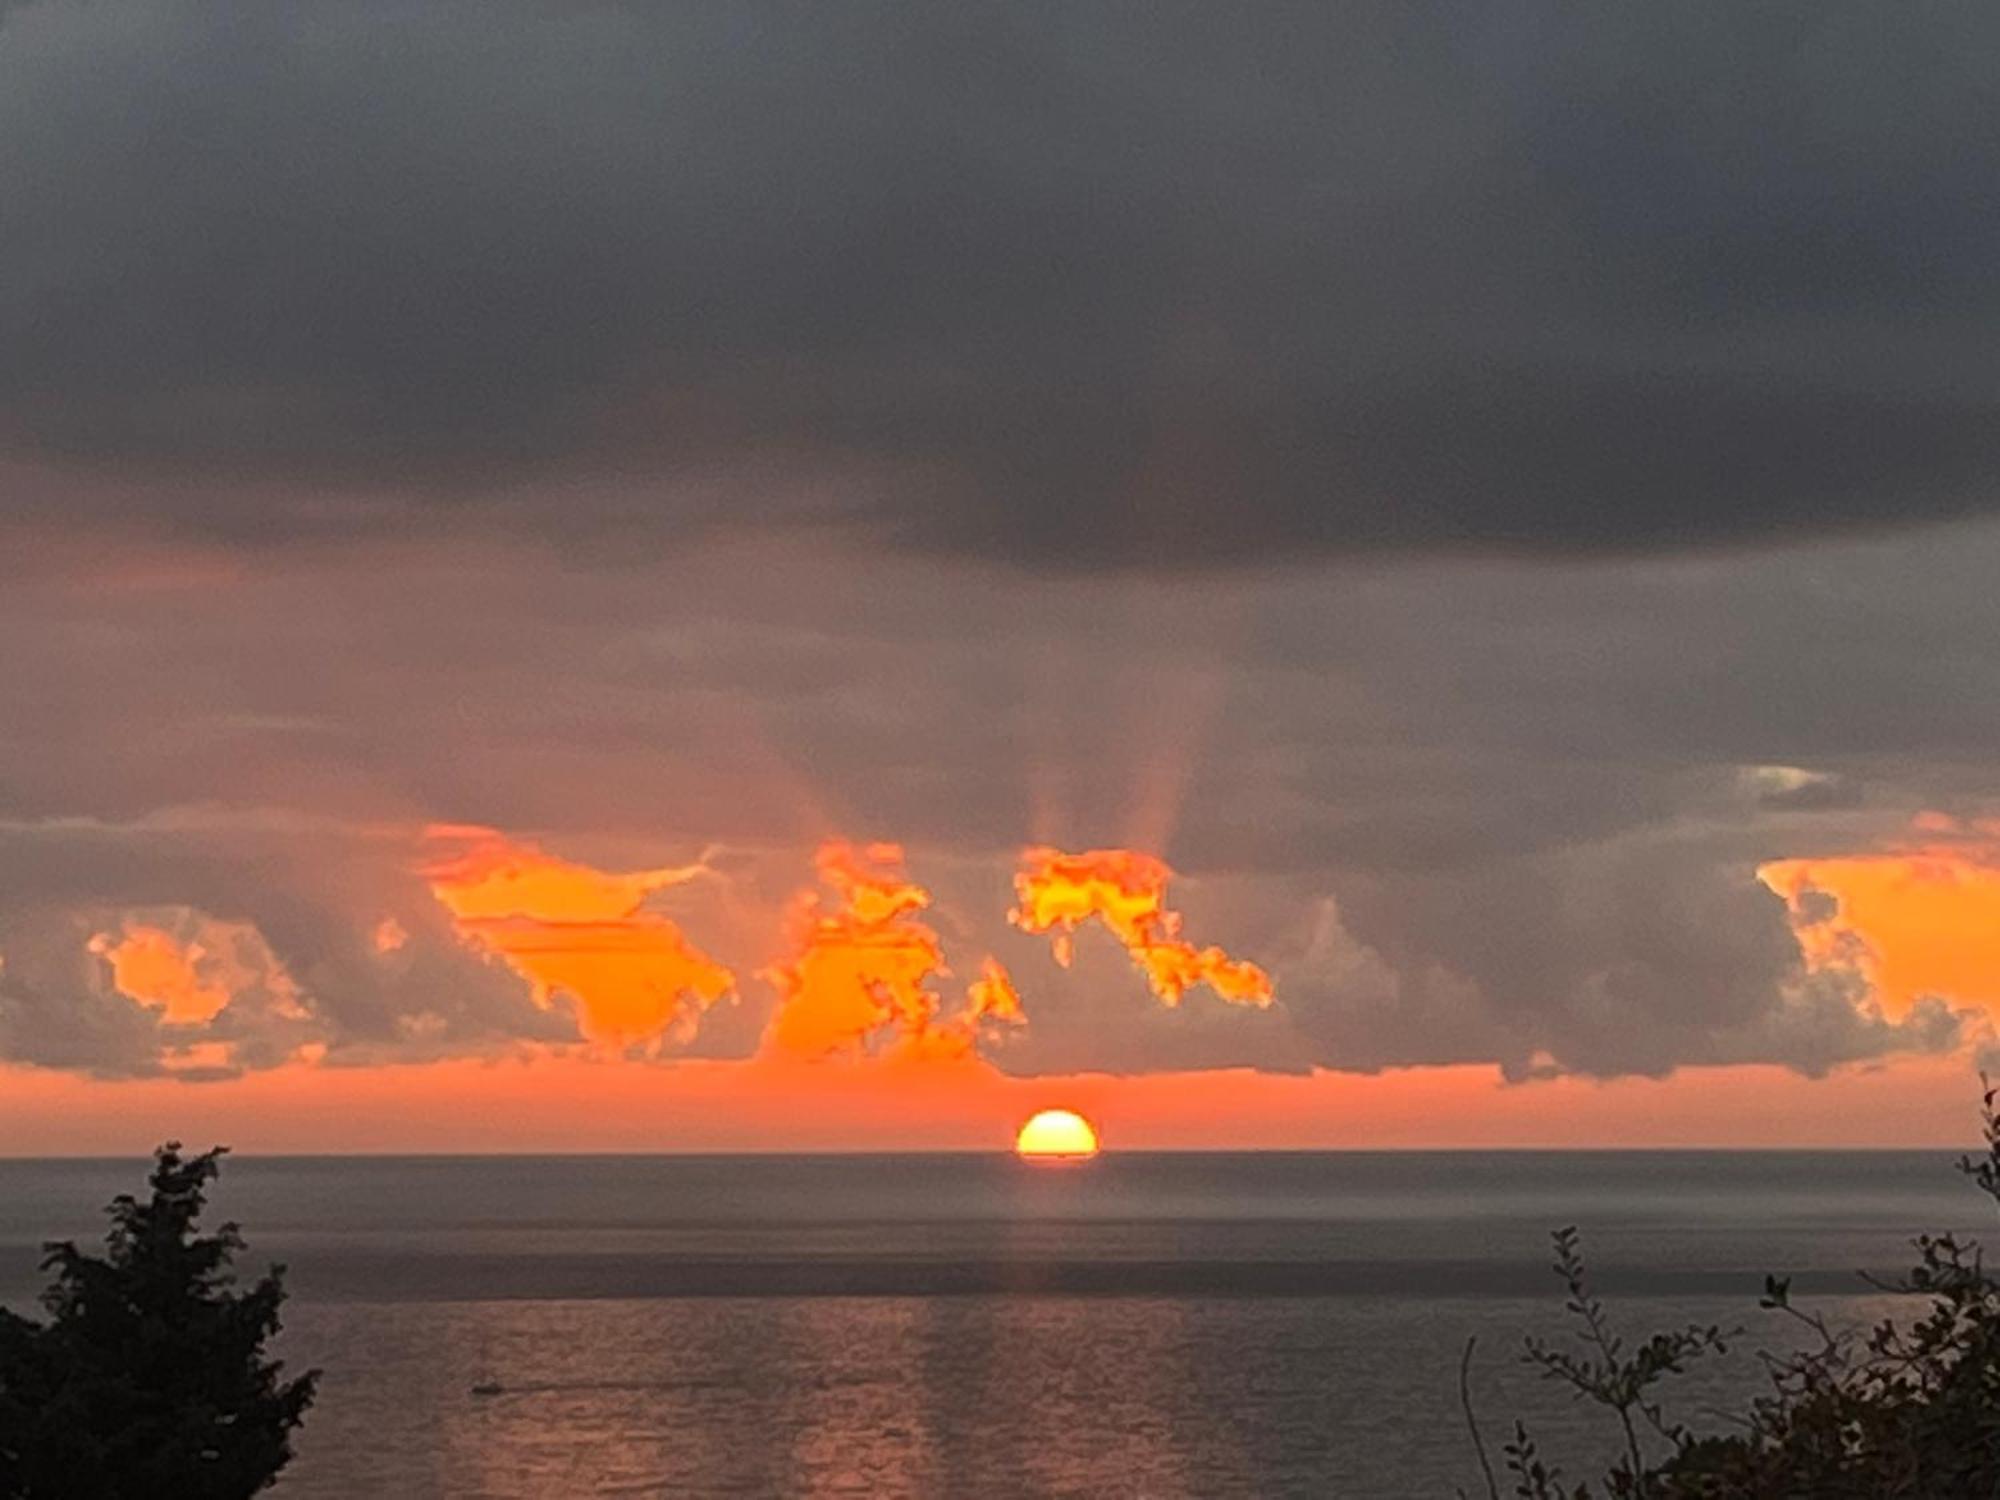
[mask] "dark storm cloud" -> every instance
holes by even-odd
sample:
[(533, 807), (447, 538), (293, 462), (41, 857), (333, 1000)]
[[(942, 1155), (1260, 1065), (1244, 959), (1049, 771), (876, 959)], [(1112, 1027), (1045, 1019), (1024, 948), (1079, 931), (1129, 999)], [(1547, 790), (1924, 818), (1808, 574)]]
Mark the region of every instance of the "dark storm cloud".
[(1288, 7), (1080, 6), (21, 6), (0, 14), (0, 437), (15, 459), (121, 478), (116, 492), (43, 474), (10, 482), (8, 508), (250, 540), (473, 522), (571, 541), (609, 534), (659, 546), (697, 529), (831, 523), (916, 546), (1066, 566), (1254, 561), (1371, 548), (1641, 549), (1964, 514), (2000, 496), (1992, 320), (2000, 311), (2000, 104), (1986, 79), (2000, 24), (1985, 5), (1571, 6), (1386, 2)]

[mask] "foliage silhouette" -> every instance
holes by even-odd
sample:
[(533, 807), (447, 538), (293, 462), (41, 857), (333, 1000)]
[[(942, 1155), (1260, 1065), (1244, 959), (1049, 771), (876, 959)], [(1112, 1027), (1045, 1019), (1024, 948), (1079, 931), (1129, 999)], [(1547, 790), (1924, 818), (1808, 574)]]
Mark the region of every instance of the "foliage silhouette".
[(157, 1151), (145, 1202), (120, 1194), (107, 1208), (112, 1224), (104, 1257), (86, 1255), (71, 1242), (49, 1243), (41, 1268), (55, 1274), (41, 1301), (49, 1321), (41, 1324), (0, 1309), (0, 1500), (166, 1500), (239, 1500), (270, 1486), (290, 1457), (290, 1438), (314, 1396), (317, 1371), (287, 1381), (263, 1347), (280, 1326), (282, 1267), (275, 1267), (246, 1291), (237, 1289), (231, 1264), (245, 1245), (234, 1223), (206, 1236), (197, 1232), (209, 1185), (218, 1174), (222, 1148), (187, 1157), (172, 1142)]
[[(1589, 1292), (1576, 1230), (1555, 1233), (1556, 1265), (1584, 1351), (1575, 1354), (1537, 1338), (1528, 1339), (1523, 1359), (1617, 1419), (1625, 1451), (1598, 1481), (1568, 1485), (1519, 1421), (1502, 1450), (1516, 1500), (1799, 1500), (1953, 1500), (2000, 1496), (2000, 1283), (1985, 1272), (1978, 1245), (1945, 1235), (1916, 1238), (1917, 1264), (1900, 1279), (1877, 1286), (1929, 1302), (1914, 1321), (1887, 1319), (1866, 1330), (1834, 1330), (1819, 1315), (1793, 1305), (1787, 1279), (1769, 1276), (1759, 1306), (1797, 1321), (1810, 1336), (1804, 1353), (1762, 1356), (1772, 1385), (1726, 1432), (1699, 1436), (1665, 1418), (1652, 1387), (1706, 1355), (1723, 1352), (1729, 1335), (1719, 1328), (1688, 1327), (1628, 1348), (1611, 1330), (1602, 1304)], [(1983, 1094), (1984, 1156), (1960, 1159), (1958, 1170), (2000, 1204), (2000, 1091), (1988, 1084)], [(1501, 1496), (1468, 1398), (1466, 1413), (1490, 1500)]]

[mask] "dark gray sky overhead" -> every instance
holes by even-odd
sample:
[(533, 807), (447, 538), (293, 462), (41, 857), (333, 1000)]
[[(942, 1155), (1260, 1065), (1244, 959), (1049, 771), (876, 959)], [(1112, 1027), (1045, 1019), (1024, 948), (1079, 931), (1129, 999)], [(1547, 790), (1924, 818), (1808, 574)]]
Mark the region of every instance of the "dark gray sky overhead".
[[(1769, 1061), (1806, 1071), (1983, 1041), (1990, 993), (1934, 994), (1885, 1008), (1869, 965), (1825, 956), (1759, 864), (1892, 849), (1924, 811), (1968, 831), (2000, 805), (2000, 274), (2000, 14), (1983, 5), (1478, 3), (540, 6), (16, 4), (0, 14), (0, 1060), (129, 1077), (191, 1040), (112, 985), (93, 938), (139, 924), (230, 949), (222, 1073), (277, 1065), (311, 1043), (336, 1062), (452, 1056), (574, 1036), (573, 1022), (462, 942), (421, 876), (425, 824), (481, 824), (609, 871), (707, 862), (661, 909), (744, 977), (773, 959), (766, 929), (826, 836), (902, 840), (951, 941), (1007, 959), (1034, 1019), (998, 1056), (1010, 1071), (1497, 1063), (1514, 1079)], [(1180, 870), (1189, 926), (1272, 970), (1276, 1007), (1155, 1006), (1108, 948), (1057, 970), (1003, 920), (1015, 850), (1027, 842), (1155, 848)], [(669, 1049), (725, 1057), (754, 1049), (770, 1000), (747, 976), (739, 1003)], [(387, 965), (371, 937), (392, 916), (404, 939)]]
[(1056, 568), (1254, 563), (1377, 549), (1618, 550), (1722, 544), (1981, 512), (1994, 504), (2000, 102), (1989, 81), (2000, 21), (1978, 5), (1569, 6), (1394, 2), (1233, 8), (1177, 5), (22, 6), (8, 14), (0, 56), (0, 429), (11, 452), (134, 475), (198, 474), (203, 498), (106, 506), (120, 520), (241, 541), (424, 524), (516, 527), (545, 539), (608, 531), (662, 548), (692, 529), (829, 524), (895, 543)]

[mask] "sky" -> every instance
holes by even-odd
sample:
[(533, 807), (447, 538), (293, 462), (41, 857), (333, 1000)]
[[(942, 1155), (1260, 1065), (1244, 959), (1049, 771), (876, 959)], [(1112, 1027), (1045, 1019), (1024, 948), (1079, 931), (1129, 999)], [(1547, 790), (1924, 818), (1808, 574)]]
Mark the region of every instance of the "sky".
[(1116, 1147), (1959, 1144), (1971, 1135), (2000, 999), (2000, 348), (2000, 102), (1986, 73), (2000, 18), (1975, 4), (1568, 7), (1541, 0), (1149, 5), (305, 5), (155, 4), (0, 6), (0, 1155), (137, 1151), (171, 1135), (265, 1151), (999, 1147), (1034, 1108), (1085, 1108)]

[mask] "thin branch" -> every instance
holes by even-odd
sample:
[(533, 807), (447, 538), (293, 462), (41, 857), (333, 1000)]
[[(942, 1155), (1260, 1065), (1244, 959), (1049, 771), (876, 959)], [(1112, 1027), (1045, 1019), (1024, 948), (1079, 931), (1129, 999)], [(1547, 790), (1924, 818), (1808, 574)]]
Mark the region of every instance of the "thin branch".
[(1476, 1344), (1476, 1336), (1468, 1338), (1461, 1359), (1459, 1373), (1459, 1396), (1466, 1423), (1484, 1479), (1490, 1500), (1499, 1500), (1499, 1488), (1477, 1422), (1470, 1389), (1470, 1368)]

